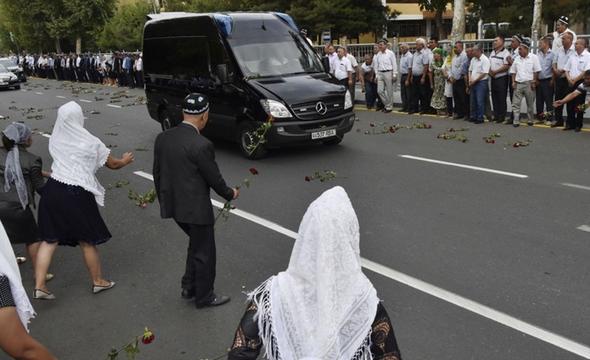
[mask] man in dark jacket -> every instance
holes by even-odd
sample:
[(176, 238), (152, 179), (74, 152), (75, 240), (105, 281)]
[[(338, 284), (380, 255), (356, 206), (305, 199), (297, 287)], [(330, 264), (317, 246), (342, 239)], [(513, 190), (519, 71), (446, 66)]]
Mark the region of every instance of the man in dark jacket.
[(235, 199), (239, 196), (239, 190), (227, 186), (220, 172), (215, 159), (213, 144), (200, 133), (207, 124), (209, 109), (208, 99), (204, 94), (192, 93), (185, 98), (183, 104), (184, 121), (176, 127), (159, 134), (155, 141), (154, 158), (154, 180), (160, 206), (162, 218), (173, 218), (190, 239), (187, 256), (185, 273), (182, 279), (182, 297), (186, 299), (195, 298), (197, 307), (215, 306), (225, 304), (231, 299), (227, 296), (219, 296), (214, 293), (216, 254), (214, 235), (214, 215), (210, 197), (210, 188), (213, 188), (216, 193), (228, 201)]

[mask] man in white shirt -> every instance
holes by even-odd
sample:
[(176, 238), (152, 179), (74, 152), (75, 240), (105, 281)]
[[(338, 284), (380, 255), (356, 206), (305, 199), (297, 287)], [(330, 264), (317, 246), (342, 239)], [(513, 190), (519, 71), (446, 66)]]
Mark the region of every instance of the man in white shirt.
[(409, 47), (407, 43), (402, 43), (400, 46), (400, 50), (401, 54), (400, 59), (400, 84), (402, 107), (401, 112), (410, 112), (411, 88), (411, 71), (413, 56), (411, 52), (409, 51)]
[(529, 126), (533, 126), (534, 112), (534, 102), (535, 92), (538, 81), (538, 77), (541, 67), (537, 55), (530, 53), (530, 39), (524, 37), (519, 48), (519, 57), (516, 58), (510, 70), (512, 77), (512, 86), (514, 90), (514, 96), (512, 106), (513, 116), (514, 114), (513, 126), (517, 128), (520, 124), (520, 111), (523, 97), (526, 99), (527, 107), (527, 122)]
[(482, 124), (484, 121), (484, 115), (486, 99), (489, 93), (488, 84), (488, 80), (490, 68), (490, 61), (483, 53), (480, 45), (475, 45), (473, 48), (473, 59), (471, 60), (469, 76), (469, 85), (470, 93), (473, 99), (473, 105), (471, 109), (471, 121), (477, 124)]
[(144, 84), (143, 83), (143, 63), (142, 54), (140, 53), (137, 57), (135, 62), (134, 65), (134, 69), (135, 79), (138, 87), (143, 88)]
[(503, 37), (499, 36), (494, 39), (494, 49), (490, 55), (490, 70), (489, 74), (491, 78), (491, 92), (494, 120), (498, 123), (502, 123), (506, 121), (507, 107), (507, 99), (509, 83), (509, 76), (508, 72), (511, 66), (510, 53), (505, 47), (505, 41)]
[(412, 86), (411, 105), (409, 114), (411, 114), (419, 111), (425, 113), (430, 111), (430, 103), (427, 102), (429, 87), (429, 77), (428, 79), (430, 59), (429, 58), (429, 53), (426, 49), (426, 41), (419, 37), (416, 41), (416, 50), (413, 55), (411, 71), (412, 79)]
[(355, 94), (355, 86), (357, 81), (359, 81), (358, 78), (359, 74), (360, 74), (358, 62), (354, 56), (353, 55), (349, 53), (347, 47), (343, 47), (345, 52), (345, 55), (350, 62), (353, 70), (353, 83), (349, 88), (350, 93), (353, 104), (354, 104)]
[[(562, 47), (557, 49), (554, 54), (553, 63), (553, 70), (555, 81), (555, 99), (563, 99), (569, 92), (570, 87), (565, 72), (565, 68), (569, 62), (569, 60), (575, 52), (573, 44), (573, 35), (570, 33), (565, 33), (562, 37)], [(551, 127), (564, 126), (563, 111), (563, 106), (554, 108), (554, 117)]]
[(343, 47), (339, 47), (337, 51), (337, 55), (336, 59), (332, 63), (332, 67), (334, 70), (333, 74), (340, 84), (348, 88), (353, 85), (353, 71), (351, 63), (345, 55), (345, 51)]
[(576, 33), (568, 28), (569, 22), (569, 18), (566, 16), (561, 16), (556, 23), (556, 30), (553, 34), (553, 46), (552, 50), (555, 52), (556, 51), (563, 46), (562, 40), (563, 36), (567, 33), (571, 34), (573, 38), (573, 43), (575, 43), (577, 39)]
[(377, 79), (378, 93), (380, 99), (384, 107), (384, 112), (388, 113), (393, 110), (394, 92), (393, 83), (397, 81), (397, 64), (395, 54), (387, 48), (387, 39), (383, 39), (378, 42), (379, 52), (374, 56), (373, 63)]
[[(573, 91), (564, 98), (560, 100), (555, 101), (554, 104), (555, 107), (562, 106), (567, 103), (578, 100), (582, 97), (581, 104), (585, 104), (585, 109), (590, 108), (590, 70), (586, 70), (584, 74), (584, 79), (582, 83)], [(580, 132), (583, 124), (579, 123), (580, 126), (575, 128), (575, 132)], [(577, 113), (585, 113), (578, 108), (578, 109)], [(584, 107), (584, 105), (581, 106)]]
[[(590, 53), (586, 50), (588, 46), (587, 39), (579, 38), (575, 44), (575, 53), (573, 54), (565, 68), (568, 81), (571, 91), (575, 90), (582, 82), (584, 77), (585, 71), (590, 70)], [(567, 108), (568, 112), (566, 125), (564, 130), (568, 130), (573, 129), (578, 130), (582, 128), (584, 113), (575, 111), (578, 106), (583, 103), (584, 98), (581, 94), (578, 98), (568, 103)]]
[[(551, 39), (547, 36), (544, 37), (539, 40), (539, 49), (537, 53), (541, 67), (541, 70), (539, 74), (539, 82), (536, 91), (536, 113), (539, 120), (541, 119), (541, 116), (545, 107), (548, 114), (552, 114), (553, 110), (554, 79), (553, 74), (553, 62), (554, 54), (551, 48)], [(545, 125), (551, 125), (551, 121), (548, 117), (545, 121)]]

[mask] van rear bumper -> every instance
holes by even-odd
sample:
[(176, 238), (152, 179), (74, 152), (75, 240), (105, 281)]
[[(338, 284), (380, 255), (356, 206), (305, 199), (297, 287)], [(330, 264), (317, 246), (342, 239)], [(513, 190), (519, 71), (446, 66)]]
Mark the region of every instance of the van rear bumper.
[[(266, 147), (278, 147), (288, 145), (315, 143), (328, 141), (338, 137), (342, 137), (353, 128), (356, 117), (353, 111), (334, 117), (320, 120), (302, 121), (293, 121), (275, 122), (267, 135)], [(312, 133), (332, 129), (336, 129), (336, 135), (330, 137), (319, 139), (312, 139)]]

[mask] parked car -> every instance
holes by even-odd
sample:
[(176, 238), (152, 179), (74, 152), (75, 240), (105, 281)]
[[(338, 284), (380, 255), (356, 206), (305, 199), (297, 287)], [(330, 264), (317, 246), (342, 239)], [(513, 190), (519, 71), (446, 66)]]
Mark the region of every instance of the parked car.
[(12, 59), (8, 58), (0, 58), (0, 65), (2, 65), (7, 69), (15, 74), (18, 78), (20, 82), (26, 82), (26, 76), (24, 72), (22, 67), (16, 64)]
[[(252, 158), (263, 157), (267, 149), (296, 144), (322, 143), (328, 145), (338, 144), (353, 127), (355, 119), (350, 92), (325, 71), (320, 58), (305, 39), (301, 37), (295, 23), (288, 15), (280, 13), (220, 13), (208, 14), (186, 13), (164, 13), (150, 16), (144, 28), (143, 46), (144, 74), (147, 105), (150, 116), (159, 122), (164, 130), (176, 125), (182, 121), (182, 101), (189, 92), (202, 92), (210, 98), (211, 108), (205, 135), (237, 142), (245, 156)], [(253, 139), (252, 132), (270, 118), (274, 121), (266, 136), (266, 142), (251, 154)]]
[(0, 65), (0, 88), (9, 88), (20, 89), (20, 83), (17, 76), (2, 65)]

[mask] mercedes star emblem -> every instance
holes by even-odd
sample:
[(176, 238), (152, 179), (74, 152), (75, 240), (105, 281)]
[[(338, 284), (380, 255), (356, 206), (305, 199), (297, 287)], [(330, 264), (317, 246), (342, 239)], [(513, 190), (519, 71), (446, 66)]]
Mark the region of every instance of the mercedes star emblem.
[(325, 103), (320, 101), (316, 104), (315, 108), (318, 114), (323, 115), (325, 115), (327, 112), (327, 107)]

